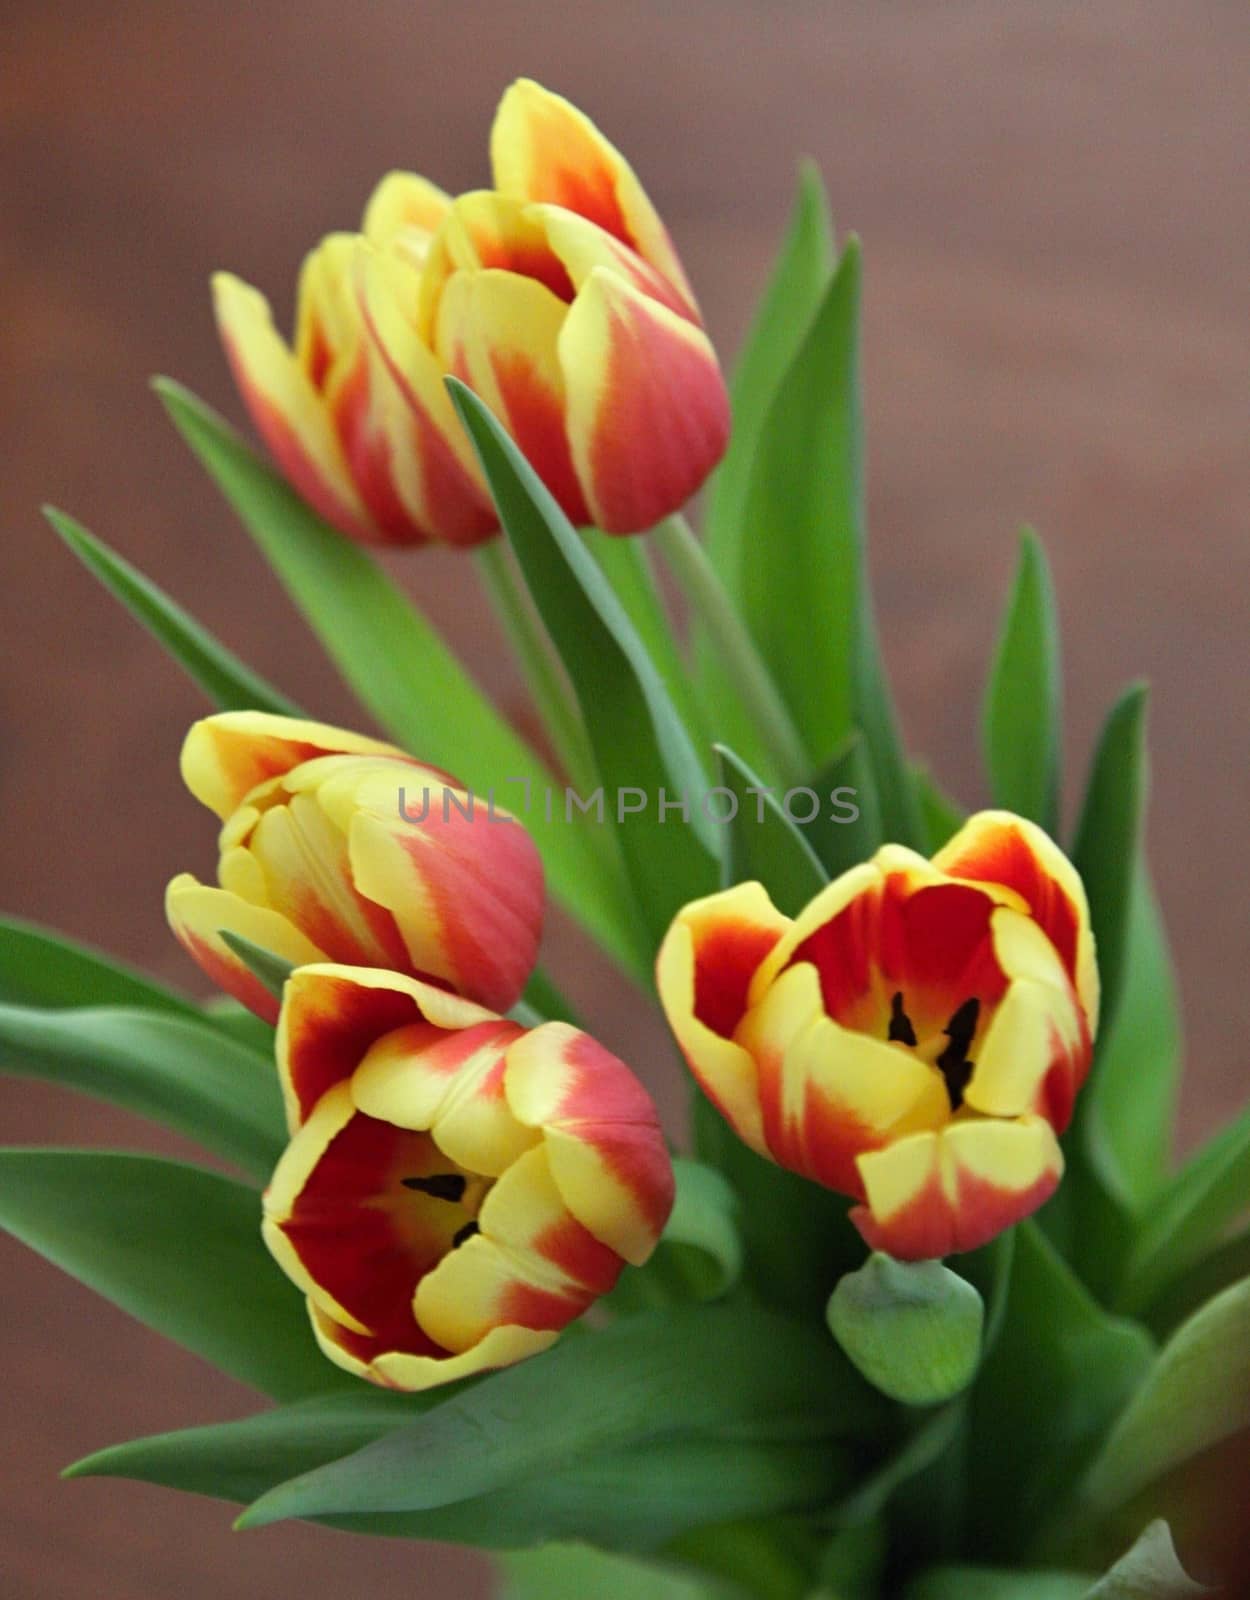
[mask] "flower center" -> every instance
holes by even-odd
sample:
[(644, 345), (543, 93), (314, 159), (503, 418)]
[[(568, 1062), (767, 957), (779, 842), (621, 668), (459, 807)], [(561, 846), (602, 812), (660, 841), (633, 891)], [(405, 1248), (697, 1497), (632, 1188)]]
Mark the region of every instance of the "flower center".
[[(952, 1113), (959, 1111), (975, 1065), (968, 1053), (977, 1029), (981, 1001), (974, 996), (958, 1005), (939, 1035), (920, 1044), (913, 1024), (906, 1010), (902, 990), (892, 994), (887, 1040), (918, 1050), (941, 1074), (945, 1083)], [(938, 1038), (947, 1040), (943, 1048), (937, 1050)]]
[(479, 1232), (477, 1215), (491, 1185), (487, 1180), (469, 1177), (462, 1173), (440, 1172), (401, 1178), (400, 1182), (405, 1189), (416, 1192), (448, 1205), (455, 1205), (468, 1213), (467, 1219), (452, 1236), (450, 1248), (455, 1249)]

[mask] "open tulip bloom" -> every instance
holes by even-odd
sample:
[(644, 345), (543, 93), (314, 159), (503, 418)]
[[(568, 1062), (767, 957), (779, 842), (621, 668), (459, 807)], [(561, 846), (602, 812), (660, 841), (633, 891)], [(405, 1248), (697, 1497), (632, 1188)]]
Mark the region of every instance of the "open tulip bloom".
[[(225, 351), (272, 466), (185, 389), (160, 383), (172, 419), (268, 559), (381, 736), (314, 721), (87, 530), (54, 512), (57, 531), (209, 696), (181, 751), (186, 788), (217, 820), (215, 881), (179, 871), (166, 893), (171, 929), (217, 992), (198, 1001), (25, 922), (0, 922), (0, 1061), (116, 1103), (199, 1142), (218, 1167), (94, 1149), (0, 1151), (0, 1223), (71, 1274), (269, 1398), (255, 1415), (118, 1444), (73, 1466), (248, 1502), (242, 1525), (305, 1517), (351, 1531), (473, 1544), (499, 1552), (513, 1596), (545, 1600), (750, 1599), (1057, 1600), (1250, 1592), (1243, 1525), (1250, 1450), (1250, 1115), (1179, 1165), (1170, 1154), (1180, 1041), (1175, 987), (1144, 851), (1145, 692), (1132, 687), (1110, 711), (1071, 834), (1061, 832), (1060, 641), (1044, 547), (1027, 533), (985, 692), (981, 729), (991, 808), (969, 815), (904, 747), (880, 655), (865, 568), (858, 372), (859, 244), (835, 249), (818, 180), (810, 173), (734, 380), (734, 429), (719, 364), (669, 236), (630, 165), (579, 110), (527, 80), (505, 93), (490, 138), (491, 186), (454, 197), (405, 172), (381, 180), (357, 233), (332, 234), (304, 263), (293, 346), (280, 339), (261, 294), (223, 273), (213, 291)], [(532, 743), (502, 717), (364, 545), (484, 544), (475, 561), (531, 699)], [(635, 987), (624, 1025), (576, 1015), (538, 960), (548, 902)], [(643, 543), (602, 537), (646, 531), (690, 605), (689, 635), (675, 628)], [(680, 510), (706, 484), (701, 538)], [(653, 1092), (676, 1112), (662, 1134)]]

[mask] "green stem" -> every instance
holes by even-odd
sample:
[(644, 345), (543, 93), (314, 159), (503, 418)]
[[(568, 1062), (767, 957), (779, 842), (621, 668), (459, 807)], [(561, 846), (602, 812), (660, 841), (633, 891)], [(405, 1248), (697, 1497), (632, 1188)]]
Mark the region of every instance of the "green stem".
[(588, 792), (594, 785), (595, 764), (585, 729), (552, 649), (504, 539), (494, 539), (475, 551), (479, 573), (522, 669), (526, 684), (557, 756), (568, 777), (580, 792)]
[(702, 621), (729, 680), (775, 762), (780, 778), (798, 781), (807, 775), (810, 764), (801, 739), (769, 670), (747, 628), (731, 602), (703, 548), (684, 516), (678, 512), (657, 524), (651, 536), (689, 602)]

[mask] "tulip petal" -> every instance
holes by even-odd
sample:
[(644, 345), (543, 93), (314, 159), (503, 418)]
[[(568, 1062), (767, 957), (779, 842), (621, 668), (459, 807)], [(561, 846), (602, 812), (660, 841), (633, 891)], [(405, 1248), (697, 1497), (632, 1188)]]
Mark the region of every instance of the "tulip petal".
[(1059, 951), (1085, 1011), (1091, 1035), (1096, 1034), (1099, 1004), (1099, 980), (1087, 898), (1078, 872), (1040, 826), (1008, 812), (987, 811), (972, 816), (934, 858), (934, 865), (954, 877), (1007, 886), (1018, 894)]
[(494, 1010), (505, 1011), (518, 1000), (537, 959), (545, 898), (541, 857), (524, 826), (462, 800), (470, 815), (443, 790), (442, 798), (429, 801), (423, 821), (406, 822), (392, 801), (383, 809), (358, 809), (348, 833), (352, 875), (358, 890), (393, 915), (413, 966)]
[(524, 208), (522, 215), (527, 224), (539, 231), (548, 253), (554, 257), (569, 288), (562, 298), (571, 301), (597, 267), (603, 267), (629, 282), (642, 293), (672, 310), (684, 319), (701, 326), (686, 300), (665, 278), (634, 251), (593, 222), (559, 206), (535, 204)]
[(456, 995), (392, 971), (321, 963), (298, 967), (287, 982), (276, 1038), (276, 1057), (291, 1129), (298, 1128), (329, 1089), (351, 1076), (371, 1046), (386, 1033), (423, 1021), (448, 1030), (464, 1029), (485, 1021), (497, 1022), (490, 1012)]
[(861, 1158), (860, 1169), (868, 1204), (853, 1209), (850, 1216), (871, 1248), (882, 1250), (902, 1260), (928, 1259), (973, 1250), (1038, 1209), (1055, 1190), (1063, 1172), (1063, 1160), (1053, 1129), (1044, 1118), (1027, 1116), (1013, 1121), (961, 1120), (939, 1132), (919, 1133)]
[(553, 203), (588, 219), (630, 247), (669, 281), (697, 316), (693, 294), (667, 232), (638, 179), (621, 154), (580, 110), (531, 80), (520, 79), (508, 88), (501, 101), (491, 133), (491, 158), (495, 187), (506, 195), (528, 201)]
[(385, 396), (388, 426), (396, 443), (392, 466), (420, 525), (440, 541), (459, 547), (473, 546), (497, 531), (497, 519), (484, 484), (443, 383), (443, 370), (413, 324), (419, 280), (407, 263), (362, 244), (357, 252), (354, 270), (356, 291), (372, 345), (390, 377), (395, 394)]
[(756, 1062), (764, 1137), (768, 1153), (780, 1164), (841, 1193), (860, 1195), (861, 1189), (857, 1160), (862, 1154), (919, 1129), (940, 1127), (949, 1117), (950, 1105), (942, 1075), (910, 1049), (841, 1027), (824, 1013), (818, 973), (806, 963), (788, 969), (769, 989), (760, 1004), (750, 1011), (736, 1034)]
[(559, 1336), (558, 1332), (509, 1326), (493, 1328), (478, 1344), (459, 1355), (426, 1356), (386, 1349), (376, 1338), (357, 1335), (321, 1312), (310, 1299), (309, 1310), (315, 1336), (324, 1354), (339, 1366), (381, 1386), (400, 1391), (415, 1392), (446, 1384), (481, 1372), (509, 1366), (549, 1348)]
[(688, 1064), (709, 1099), (748, 1145), (763, 1155), (767, 1153), (762, 1126), (756, 1066), (749, 1053), (732, 1037), (747, 1009), (752, 978), (790, 926), (790, 920), (776, 909), (760, 883), (746, 883), (686, 905), (674, 920), (659, 951), (656, 966), (657, 989), (667, 1019)]
[(568, 517), (575, 523), (585, 523), (590, 517), (573, 463), (565, 426), (565, 382), (558, 354), (558, 341), (569, 307), (544, 285), (506, 270), (456, 271), (445, 286), (439, 308), (435, 347), (444, 366), (476, 391), (503, 422)]
[(538, 1142), (540, 1135), (517, 1120), (504, 1094), (505, 1050), (523, 1031), (520, 1026), (497, 1018), (451, 1032), (417, 1024), (388, 1033), (367, 1051), (352, 1080), (354, 1101), (364, 1112), (404, 1127), (429, 1130), (437, 1147), (456, 1165), (487, 1177), (497, 1177)]
[(1011, 981), (977, 1049), (975, 1067), (965, 1091), (966, 1103), (979, 1112), (1008, 1118), (1032, 1111), (1045, 1117), (1060, 1135), (1068, 1127), (1076, 1095), (1088, 1071), (1092, 1043), (1086, 1020), (1058, 951), (1036, 922), (1021, 914), (1002, 907), (994, 915), (994, 942), (998, 960)]
[[(388, 173), (377, 184), (367, 204), (362, 221), (362, 233), (372, 243), (381, 247), (393, 243), (397, 237), (412, 233), (432, 235), (442, 223), (452, 203), (448, 194), (424, 178), (405, 171), (396, 170)], [(410, 260), (409, 247), (405, 242), (404, 251)]]
[(356, 485), (326, 403), (308, 372), (275, 330), (269, 305), (262, 294), (229, 273), (215, 273), (212, 283), (216, 320), (236, 384), (258, 431), (285, 476), (304, 500), (334, 527), (350, 537), (367, 541), (377, 537), (376, 530)]
[(617, 274), (601, 267), (593, 269), (567, 314), (557, 345), (567, 392), (567, 431), (578, 479), (595, 523), (606, 532), (623, 533), (646, 529), (684, 503), (696, 492), (725, 450), (730, 424), (728, 396), (712, 346), (702, 330), (642, 293)]
[[(463, 1352), (479, 1342), (494, 1327), (511, 1324), (556, 1331), (580, 1314), (600, 1294), (613, 1286), (623, 1264), (621, 1258), (587, 1232), (570, 1214), (551, 1173), (548, 1151), (540, 1145), (512, 1164), (489, 1193), (478, 1217), (479, 1232), (451, 1252), (417, 1287), (414, 1305), (418, 1322), (427, 1334), (452, 1352)], [(584, 1277), (569, 1275), (563, 1262), (576, 1261)]]
[(304, 761), (329, 754), (374, 755), (390, 757), (414, 767), (418, 764), (395, 746), (322, 723), (255, 711), (222, 712), (194, 722), (184, 741), (180, 759), (181, 777), (193, 796), (225, 822), (258, 785), (285, 774)]
[(180, 874), (171, 881), (166, 892), (166, 916), (176, 937), (212, 982), (267, 1022), (277, 1022), (280, 1003), (220, 937), (222, 928), (241, 936), (297, 966), (324, 960), (324, 953), (279, 912), (250, 903), (230, 891), (201, 884), (191, 874)]
[(570, 1212), (591, 1234), (635, 1265), (648, 1259), (671, 1213), (675, 1190), (671, 1164), (652, 1099), (627, 1066), (588, 1035), (564, 1023), (546, 1023), (523, 1034), (508, 1048), (504, 1088), (512, 1111), (523, 1124), (542, 1130), (555, 1182)]

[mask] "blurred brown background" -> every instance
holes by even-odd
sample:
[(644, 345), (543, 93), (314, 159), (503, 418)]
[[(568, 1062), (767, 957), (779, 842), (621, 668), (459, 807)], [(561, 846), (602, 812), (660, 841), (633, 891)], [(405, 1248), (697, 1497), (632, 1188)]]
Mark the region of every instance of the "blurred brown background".
[[(421, 169), (454, 191), (484, 181), (489, 116), (506, 81), (526, 72), (573, 97), (626, 149), (671, 225), (722, 351), (734, 350), (781, 228), (797, 155), (812, 153), (826, 174), (839, 224), (865, 235), (873, 552), (886, 645), (910, 736), (966, 802), (983, 797), (975, 753), (976, 706), (1020, 520), (1032, 519), (1049, 540), (1065, 622), (1070, 770), (1079, 774), (1103, 709), (1129, 676), (1154, 679), (1152, 848), (1187, 999), (1190, 1052), (1184, 1123), (1190, 1137), (1245, 1098), (1249, 1072), (1246, 638), (1250, 630), (1246, 152), (1250, 9), (1239, 3), (840, 3), (799, 0), (542, 3), (83, 3), (6, 0), (0, 243), (4, 327), (0, 733), (0, 905), (105, 944), (172, 980), (193, 980), (161, 924), (161, 889), (175, 869), (212, 867), (212, 826), (177, 785), (175, 751), (200, 698), (57, 545), (34, 508), (53, 497), (182, 598), (247, 658), (332, 720), (354, 718), (351, 704), (145, 390), (149, 373), (169, 370), (239, 416), (211, 328), (205, 279), (226, 264), (268, 291), (285, 317), (301, 253), (326, 230), (354, 224), (373, 180), (393, 164)], [(127, 1484), (54, 1481), (65, 1461), (116, 1439), (246, 1411), (249, 1398), (5, 1241), (0, 1566), (9, 1600), (291, 1597), (309, 1592), (474, 1600), (489, 1588), (476, 1558), (298, 1528), (232, 1536), (228, 1508)], [(398, 568), (511, 710), (521, 705), (465, 562), (420, 555)], [(8, 1081), (3, 1139), (177, 1148), (88, 1103)], [(609, 1042), (629, 1046), (628, 1010), (597, 967), (574, 981)]]

